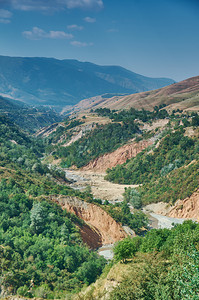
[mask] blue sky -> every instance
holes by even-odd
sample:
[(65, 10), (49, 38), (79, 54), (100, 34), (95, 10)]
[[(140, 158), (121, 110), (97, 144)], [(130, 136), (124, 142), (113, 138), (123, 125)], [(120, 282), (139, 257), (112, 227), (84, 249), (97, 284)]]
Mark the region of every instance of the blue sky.
[(153, 77), (170, 77), (177, 81), (199, 75), (199, 0), (0, 0), (0, 55), (19, 56), (33, 56), (54, 57), (60, 59), (77, 59), (81, 61), (88, 61), (103, 65), (120, 65), (137, 73)]

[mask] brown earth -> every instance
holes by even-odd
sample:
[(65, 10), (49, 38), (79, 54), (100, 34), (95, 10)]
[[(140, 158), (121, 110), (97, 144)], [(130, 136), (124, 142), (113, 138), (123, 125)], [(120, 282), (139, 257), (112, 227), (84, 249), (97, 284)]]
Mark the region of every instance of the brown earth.
[(167, 215), (170, 217), (181, 218), (195, 219), (196, 220), (199, 222), (199, 189), (189, 197), (183, 200), (178, 200), (175, 204), (170, 210)]
[(61, 196), (57, 197), (53, 197), (50, 199), (57, 203), (64, 209), (66, 209), (85, 221), (86, 225), (83, 226), (80, 230), (82, 237), (83, 241), (88, 244), (92, 249), (100, 247), (104, 245), (112, 244), (126, 237), (127, 235), (121, 226), (121, 225), (116, 222), (110, 215), (97, 205), (91, 204), (74, 197), (66, 197)]
[(103, 200), (107, 200), (114, 203), (118, 201), (120, 202), (124, 200), (123, 195), (124, 191), (125, 193), (125, 188), (131, 187), (135, 188), (139, 185), (132, 185), (118, 184), (110, 182), (104, 179), (105, 174), (107, 173), (101, 173), (89, 171), (75, 170), (67, 170), (67, 173), (69, 173), (76, 176), (80, 177), (78, 180), (71, 185), (72, 188), (76, 188), (82, 190), (83, 190), (88, 186), (92, 187), (91, 188), (92, 193), (95, 198), (98, 198)]
[(195, 192), (189, 197), (183, 200), (177, 200), (174, 206), (172, 206), (167, 203), (162, 202), (149, 204), (150, 205), (145, 206), (144, 210), (155, 212), (153, 213), (158, 214), (174, 218), (179, 218), (190, 219), (195, 220), (199, 222), (199, 189)]
[(107, 168), (111, 168), (124, 163), (126, 162), (126, 160), (136, 156), (141, 151), (146, 148), (153, 143), (152, 140), (145, 140), (137, 143), (136, 142), (132, 142), (123, 146), (119, 148), (113, 152), (105, 154), (95, 159), (82, 168), (81, 169), (82, 171), (86, 171), (91, 170), (94, 172), (105, 172)]
[(163, 88), (152, 91), (145, 92), (124, 96), (117, 96), (107, 99), (108, 98), (99, 99), (91, 101), (90, 100), (78, 103), (78, 110), (83, 109), (81, 110), (91, 109), (91, 108), (95, 109), (103, 107), (110, 108), (111, 110), (116, 109), (116, 110), (129, 109), (132, 107), (139, 109), (153, 110), (154, 106), (159, 105), (164, 103), (167, 105), (167, 109), (170, 110), (177, 109), (177, 108), (189, 111), (189, 110), (194, 111), (192, 110), (199, 111), (199, 76), (197, 76), (168, 86)]

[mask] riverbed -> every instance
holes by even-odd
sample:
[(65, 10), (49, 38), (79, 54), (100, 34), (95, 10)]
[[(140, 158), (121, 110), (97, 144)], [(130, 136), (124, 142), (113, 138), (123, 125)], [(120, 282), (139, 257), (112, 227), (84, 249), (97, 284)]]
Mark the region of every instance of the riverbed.
[[(107, 200), (112, 203), (121, 202), (124, 200), (123, 195), (125, 188), (130, 187), (136, 187), (139, 185), (132, 185), (116, 184), (105, 180), (104, 177), (107, 173), (100, 173), (88, 171), (75, 170), (65, 169), (66, 175), (67, 178), (72, 181), (70, 186), (75, 189), (83, 190), (87, 187), (90, 186), (93, 194), (95, 198), (98, 198), (102, 200)], [(148, 216), (150, 220), (150, 224), (151, 228), (172, 228), (173, 224), (182, 224), (185, 219), (173, 218), (157, 214), (152, 211), (147, 211), (143, 210)]]
[[(70, 185), (72, 188), (77, 189), (82, 191), (86, 189), (86, 188), (90, 186), (92, 192), (95, 198), (101, 199), (103, 201), (107, 200), (112, 203), (121, 202), (124, 200), (123, 195), (125, 188), (130, 187), (137, 187), (137, 185), (122, 185), (109, 182), (104, 179), (105, 173), (97, 173), (89, 171), (73, 170), (65, 169), (66, 177), (72, 182)], [(142, 210), (148, 215), (150, 225), (150, 229), (157, 228), (155, 229), (162, 228), (166, 228), (171, 229), (174, 224), (182, 224), (185, 219), (173, 218), (157, 214), (152, 211), (148, 211), (144, 209)], [(113, 250), (112, 252), (113, 245), (105, 245), (98, 249), (98, 253), (103, 256), (107, 259), (113, 259)]]

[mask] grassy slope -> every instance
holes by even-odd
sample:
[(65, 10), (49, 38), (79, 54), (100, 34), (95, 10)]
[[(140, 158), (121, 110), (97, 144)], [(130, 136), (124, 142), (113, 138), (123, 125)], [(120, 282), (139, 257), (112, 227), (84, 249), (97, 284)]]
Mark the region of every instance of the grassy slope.
[[(176, 109), (181, 109), (199, 111), (199, 76), (191, 78), (186, 80), (157, 90), (144, 92), (136, 94), (129, 95), (121, 97), (116, 96), (109, 99), (105, 99), (102, 103), (102, 100), (99, 104), (94, 102), (92, 104), (94, 109), (99, 108), (109, 108), (112, 110), (116, 109), (117, 110), (128, 109), (132, 107), (139, 109), (153, 110), (154, 106), (158, 106), (164, 103), (167, 105), (169, 110)], [(83, 109), (86, 109), (85, 105)], [(92, 106), (88, 107), (92, 109)]]

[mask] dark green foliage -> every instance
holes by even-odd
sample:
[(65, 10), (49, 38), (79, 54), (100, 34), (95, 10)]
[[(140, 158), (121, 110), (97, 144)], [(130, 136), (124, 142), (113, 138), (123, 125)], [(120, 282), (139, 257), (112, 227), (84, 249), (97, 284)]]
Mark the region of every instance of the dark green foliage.
[(190, 221), (186, 221), (181, 225), (177, 225), (171, 230), (164, 229), (151, 231), (143, 238), (132, 239), (130, 242), (128, 239), (119, 242), (115, 248), (115, 256), (116, 260), (126, 259), (126, 254), (125, 250), (122, 246), (127, 245), (128, 253), (128, 258), (134, 258), (128, 261), (128, 272), (124, 276), (122, 282), (112, 292), (109, 299), (133, 299), (157, 300), (172, 299), (177, 300), (194, 299), (198, 299), (199, 291), (199, 253), (198, 249), (199, 245), (199, 225)]
[(101, 272), (105, 262), (103, 258), (99, 258), (94, 252), (90, 252), (82, 243), (78, 230), (73, 221), (81, 223), (77, 218), (63, 210), (57, 205), (44, 199), (39, 200), (32, 198), (28, 198), (24, 192), (19, 192), (18, 186), (13, 182), (7, 182), (3, 180), (0, 185), (0, 209), (1, 213), (0, 218), (0, 271), (1, 285), (12, 293), (17, 293), (24, 296), (37, 296), (45, 284), (46, 297), (59, 298), (64, 293), (80, 289), (82, 285), (92, 283)]
[(126, 192), (122, 195), (124, 195), (124, 199), (128, 202), (136, 209), (140, 209), (142, 206), (142, 202), (140, 193), (134, 188), (126, 188), (125, 191)]
[(132, 239), (128, 237), (122, 241), (116, 244), (114, 248), (114, 258), (119, 261), (122, 260), (124, 263), (128, 258), (132, 258), (138, 250), (140, 245), (141, 241), (140, 237), (136, 237)]
[(123, 225), (127, 225), (128, 226), (138, 234), (142, 233), (142, 231), (147, 229), (148, 227), (148, 219), (146, 215), (141, 211), (137, 210), (135, 210), (133, 214), (130, 211), (130, 209), (127, 202), (125, 201), (124, 201), (120, 204), (118, 203), (114, 205), (109, 203), (108, 205), (104, 205), (104, 208), (115, 220)]
[(198, 113), (192, 113), (192, 120), (191, 125), (193, 126), (197, 126), (195, 127), (199, 126), (199, 117)]
[(137, 119), (142, 121), (145, 122), (150, 121), (156, 119), (163, 119), (170, 116), (169, 115), (168, 112), (164, 109), (162, 108), (166, 106), (164, 105), (160, 105), (159, 107), (155, 107), (153, 112), (147, 111), (143, 109), (144, 110), (137, 110), (133, 108), (131, 108), (128, 110), (124, 110), (117, 112), (114, 110), (111, 111), (110, 109), (106, 108), (100, 108), (95, 110), (95, 114), (96, 113), (101, 116), (106, 116), (116, 122), (122, 122), (120, 121), (127, 122), (133, 121)]

